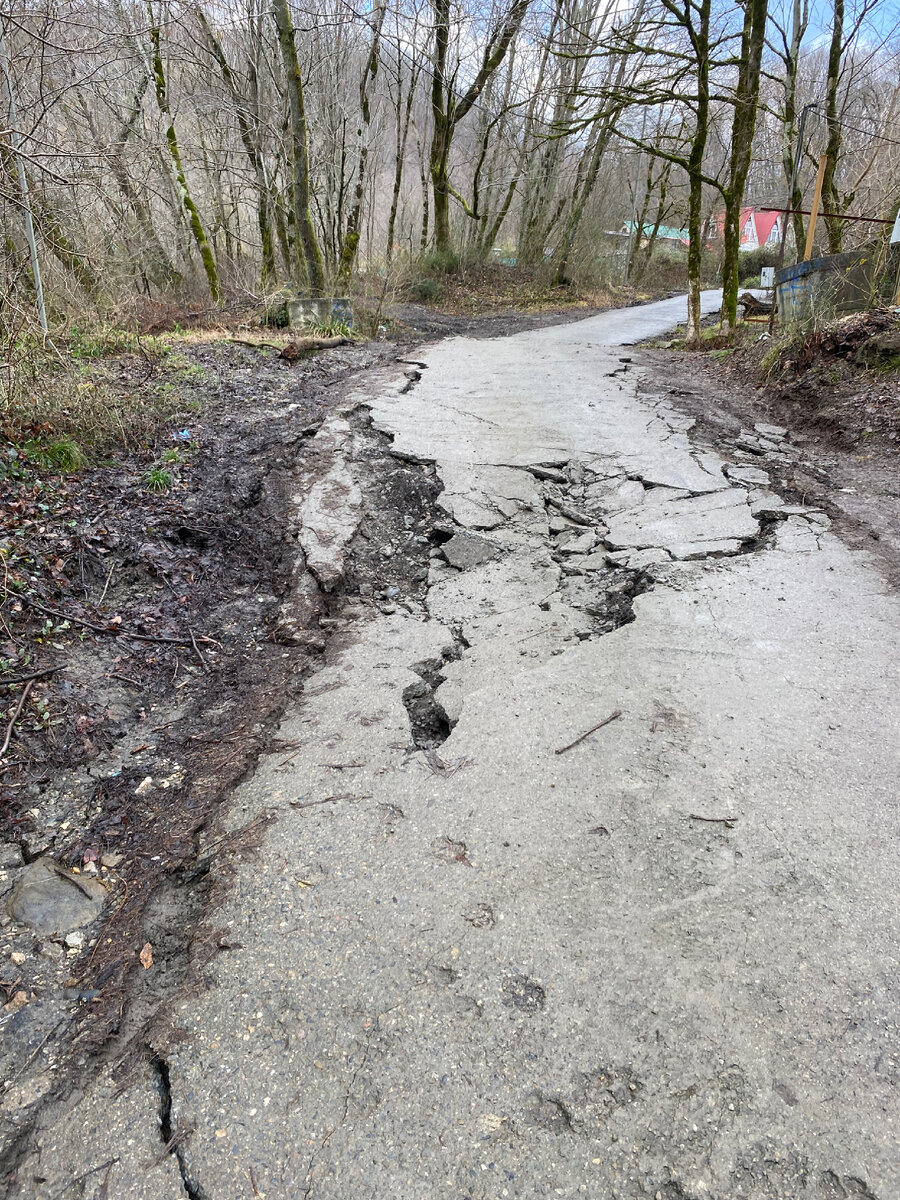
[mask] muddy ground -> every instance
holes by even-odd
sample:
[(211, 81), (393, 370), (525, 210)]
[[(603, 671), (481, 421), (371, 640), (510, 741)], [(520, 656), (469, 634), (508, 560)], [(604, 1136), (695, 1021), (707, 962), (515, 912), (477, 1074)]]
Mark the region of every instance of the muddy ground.
[[(296, 539), (296, 505), (329, 464), (314, 435), (360, 381), (403, 360), (414, 379), (417, 341), (454, 333), (490, 338), (588, 315), (584, 311), (453, 320), (408, 306), (405, 341), (348, 346), (290, 366), (269, 352), (223, 342), (197, 343), (181, 351), (195, 371), (191, 420), (170, 430), (180, 454), (171, 491), (148, 492), (146, 454), (53, 483), (46, 514), (33, 487), (0, 536), (27, 522), (23, 552), (6, 578), (2, 606), (7, 713), (17, 702), (29, 673), (53, 671), (34, 681), (4, 757), (0, 824), (0, 1002), (0, 1178), (13, 1178), (41, 1106), (65, 1103), (81, 1079), (112, 1060), (125, 1078), (139, 1060), (162, 1058), (177, 1032), (165, 1019), (168, 1004), (201, 981), (204, 964), (231, 947), (215, 916), (231, 863), (252, 854), (269, 815), (262, 809), (241, 826), (228, 817), (227, 798), (264, 749), (273, 749), (273, 730), (288, 703), (311, 688), (327, 641), (357, 605), (389, 611), (422, 598), (430, 554), (447, 535), (435, 519), (436, 480), (432, 469), (399, 460), (360, 409), (350, 419), (366, 509), (344, 580), (330, 592), (309, 573)], [(780, 482), (803, 503), (824, 507), (847, 539), (881, 555), (887, 577), (900, 581), (900, 499), (893, 446), (850, 446), (795, 418), (792, 439), (805, 438), (809, 458)], [(724, 383), (721, 366), (695, 356), (651, 350), (656, 390), (699, 419), (700, 433), (719, 446), (761, 421), (782, 423), (783, 410), (771, 393)], [(6, 905), (32, 863), (50, 859), (70, 871), (62, 890), (103, 888), (104, 915), (83, 938), (27, 929), (7, 916)], [(408, 697), (415, 743), (425, 747), (442, 739), (423, 679), (422, 703)]]

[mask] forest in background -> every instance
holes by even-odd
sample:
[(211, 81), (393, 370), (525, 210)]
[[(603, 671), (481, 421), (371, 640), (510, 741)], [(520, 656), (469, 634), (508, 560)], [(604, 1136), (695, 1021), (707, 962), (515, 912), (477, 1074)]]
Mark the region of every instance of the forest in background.
[[(699, 287), (714, 276), (725, 289), (723, 322), (735, 323), (741, 208), (783, 208), (808, 209), (819, 158), (827, 156), (819, 244), (828, 253), (885, 240), (883, 225), (842, 221), (841, 213), (893, 220), (900, 197), (900, 47), (897, 0), (743, 0), (394, 0), (383, 4), (328, 0), (312, 5), (263, 0), (17, 0), (2, 15), (0, 58), (0, 328), (7, 346), (34, 324), (36, 300), (27, 233), (31, 213), (51, 326), (79, 314), (115, 314), (120, 321), (156, 300), (215, 307), (250, 297), (263, 301), (285, 286), (310, 294), (376, 293), (411, 275), (452, 273), (460, 262), (506, 260), (559, 284), (641, 284), (670, 253), (658, 233), (673, 226), (691, 234), (682, 271), (692, 293), (691, 330), (699, 330)], [(790, 217), (789, 253), (804, 241), (806, 216)], [(634, 245), (624, 231), (631, 220), (646, 232)]]

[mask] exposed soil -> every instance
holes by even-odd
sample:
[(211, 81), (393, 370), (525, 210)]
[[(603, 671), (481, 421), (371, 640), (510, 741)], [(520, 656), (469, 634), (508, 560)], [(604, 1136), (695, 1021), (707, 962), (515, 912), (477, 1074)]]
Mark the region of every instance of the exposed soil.
[[(263, 812), (238, 830), (225, 821), (228, 795), (267, 745), (284, 707), (317, 668), (327, 635), (350, 595), (386, 606), (414, 597), (425, 577), (435, 484), (428, 474), (388, 455), (386, 440), (357, 418), (369, 512), (357, 538), (347, 586), (319, 598), (306, 627), (282, 634), (282, 604), (303, 557), (291, 533), (296, 491), (328, 466), (317, 462), (311, 437), (341, 402), (359, 374), (396, 359), (396, 345), (347, 346), (291, 367), (270, 353), (214, 341), (184, 350), (195, 371), (191, 407), (200, 410), (186, 429), (176, 424), (172, 489), (155, 493), (146, 486), (149, 451), (60, 480), (36, 471), (4, 480), (5, 583), (0, 613), (5, 627), (1, 681), (8, 718), (24, 691), (8, 682), (44, 669), (54, 672), (35, 680), (13, 727), (0, 781), (0, 983), (8, 1006), (0, 1018), (0, 1169), (13, 1169), (41, 1101), (65, 1093), (77, 1071), (131, 1048), (159, 1053), (171, 1032), (158, 1017), (161, 1005), (197, 978), (204, 962), (229, 946), (212, 921), (232, 864), (253, 850), (269, 817)], [(10, 920), (4, 906), (25, 865), (43, 856), (101, 882), (109, 894), (103, 916), (82, 941), (37, 934)], [(150, 946), (152, 970), (138, 955)]]
[(900, 428), (900, 375), (895, 371), (872, 371), (857, 361), (859, 342), (829, 344), (823, 340), (805, 361), (796, 357), (775, 386), (760, 380), (759, 358), (765, 353), (765, 341), (718, 360), (702, 353), (656, 350), (646, 352), (654, 373), (653, 391), (668, 397), (680, 409), (697, 418), (699, 440), (722, 445), (760, 421), (789, 428), (792, 442), (803, 449), (798, 461), (788, 466), (764, 464), (785, 497), (823, 509), (834, 523), (834, 529), (848, 545), (871, 553), (892, 586), (900, 586), (900, 447), (895, 437)]

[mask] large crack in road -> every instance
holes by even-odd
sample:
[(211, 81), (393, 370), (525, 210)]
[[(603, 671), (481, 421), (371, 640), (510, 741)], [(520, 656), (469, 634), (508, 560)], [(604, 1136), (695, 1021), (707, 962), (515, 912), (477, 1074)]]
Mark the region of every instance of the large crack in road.
[[(808, 1200), (898, 1196), (896, 821), (899, 607), (865, 557), (844, 548), (822, 513), (785, 502), (768, 484), (766, 466), (797, 454), (786, 431), (763, 426), (718, 449), (691, 442), (691, 421), (655, 396), (638, 354), (619, 347), (671, 323), (674, 306), (661, 305), (494, 341), (453, 339), (423, 353), (414, 373), (378, 382), (318, 434), (332, 461), (313, 494), (298, 495), (297, 539), (322, 589), (339, 588), (362, 556), (402, 552), (421, 565), (409, 589), (389, 588), (331, 619), (325, 666), (279, 730), (279, 745), (234, 796), (235, 827), (262, 808), (278, 814), (218, 918), (231, 949), (208, 967), (208, 985), (176, 1009), (178, 1032), (118, 1091), (109, 1073), (87, 1083), (82, 1098), (45, 1122), (38, 1150), (19, 1168), (17, 1197), (48, 1197), (102, 1163), (109, 1197), (232, 1200), (580, 1196)], [(388, 455), (421, 480), (397, 493), (394, 542), (381, 544), (367, 511)]]

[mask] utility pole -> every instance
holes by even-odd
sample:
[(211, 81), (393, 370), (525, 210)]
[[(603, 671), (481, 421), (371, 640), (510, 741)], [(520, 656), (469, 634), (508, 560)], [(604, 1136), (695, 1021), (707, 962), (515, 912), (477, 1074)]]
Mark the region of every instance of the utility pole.
[(805, 249), (804, 260), (809, 260), (812, 254), (814, 238), (821, 200), (825, 172), (828, 161), (828, 155), (822, 155), (820, 158), (813, 201), (812, 205)]
[(32, 272), (39, 318), (42, 331), (45, 335), (49, 332), (44, 300), (40, 268), (29, 196), (28, 182), (23, 158), (20, 152), (20, 139), (17, 127), (17, 112), (8, 63), (4, 30), (0, 24), (0, 66), (6, 85), (10, 125), (10, 140), (13, 156), (16, 162), (22, 205), (24, 210), (26, 233), (29, 245)]

